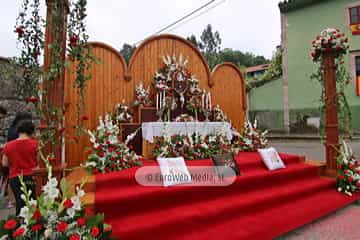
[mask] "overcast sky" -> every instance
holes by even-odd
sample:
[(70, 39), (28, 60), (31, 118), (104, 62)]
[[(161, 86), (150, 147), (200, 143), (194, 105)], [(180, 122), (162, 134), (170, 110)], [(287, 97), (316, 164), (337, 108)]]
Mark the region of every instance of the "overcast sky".
[[(178, 25), (166, 32), (179, 35), (186, 38), (192, 33), (199, 37), (206, 25), (211, 24), (215, 30), (219, 31), (222, 41), (222, 48), (231, 48), (255, 53), (270, 58), (276, 46), (280, 44), (280, 14), (277, 6), (278, 0), (217, 0), (207, 8), (193, 15), (190, 20)], [(124, 43), (133, 44), (145, 38), (208, 2), (210, 0), (88, 0), (88, 12), (87, 27), (91, 40), (105, 42), (119, 50)], [(23, 0), (1, 0), (0, 20), (0, 56), (7, 57), (16, 55), (18, 51), (16, 45), (16, 37), (13, 32), (16, 18)], [(42, 0), (43, 6), (46, 0)]]

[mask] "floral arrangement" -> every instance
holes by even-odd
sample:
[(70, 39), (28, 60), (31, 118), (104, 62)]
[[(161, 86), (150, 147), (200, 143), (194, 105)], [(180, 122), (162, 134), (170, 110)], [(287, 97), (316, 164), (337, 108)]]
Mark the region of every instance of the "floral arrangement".
[[(157, 105), (161, 106), (160, 109), (163, 113), (170, 110), (174, 110), (177, 106), (176, 104), (175, 93), (179, 94), (180, 106), (183, 107), (186, 99), (184, 98), (189, 98), (189, 92), (191, 97), (191, 95), (202, 93), (198, 86), (198, 81), (195, 76), (190, 74), (186, 68), (188, 61), (181, 55), (177, 58), (174, 54), (171, 58), (169, 55), (163, 57), (164, 67), (155, 73), (154, 80), (155, 81), (154, 86), (157, 92), (157, 99), (159, 98)], [(177, 87), (173, 87), (176, 80)]]
[(174, 54), (171, 58), (168, 54), (162, 58), (165, 65), (160, 71), (156, 72), (154, 77), (155, 83), (155, 89), (159, 92), (163, 91), (167, 92), (172, 88), (171, 84), (174, 79), (176, 79), (179, 81), (188, 81), (191, 89), (195, 90), (198, 85), (198, 80), (192, 75), (187, 71), (186, 66), (189, 61), (183, 58), (181, 53), (178, 59)]
[(131, 112), (129, 107), (126, 105), (124, 100), (123, 99), (122, 103), (118, 103), (115, 108), (115, 120), (119, 123), (128, 123), (133, 121), (133, 116)]
[(27, 190), (26, 185), (21, 178), (20, 180), (22, 185), (21, 189), (23, 193), (22, 197), (26, 205), (21, 210), (19, 217), (9, 216), (7, 220), (0, 221), (0, 235), (1, 239), (23, 239), (27, 240), (38, 239), (68, 239), (72, 240), (89, 239), (110, 239), (111, 229), (109, 225), (104, 224), (104, 218), (103, 214), (93, 215), (89, 208), (85, 208), (81, 200), (85, 193), (82, 189), (82, 184), (74, 190), (64, 177), (59, 184), (56, 178), (52, 176), (51, 166), (47, 163), (48, 173), (48, 181), (42, 188), (42, 192), (37, 200), (31, 199), (31, 192)]
[(351, 196), (351, 194), (360, 190), (360, 163), (356, 160), (354, 156), (351, 148), (347, 145), (345, 141), (343, 141), (340, 147), (340, 151), (339, 155), (337, 159), (337, 168), (338, 166), (337, 175), (337, 185), (338, 191), (346, 194)]
[(267, 131), (267, 130), (263, 131), (263, 132), (258, 129), (257, 126), (257, 120), (255, 119), (253, 124), (249, 121), (246, 122), (244, 128), (243, 133), (238, 136), (235, 137), (233, 143), (233, 149), (237, 151), (257, 151), (257, 149), (267, 147), (268, 143), (268, 141), (266, 137)]
[(318, 36), (312, 41), (311, 56), (313, 60), (313, 61), (317, 61), (322, 53), (324, 52), (333, 51), (338, 55), (340, 55), (345, 54), (349, 47), (348, 40), (345, 36), (345, 35), (341, 33), (339, 29), (329, 28), (327, 28), (322, 31), (319, 36)]
[(220, 107), (221, 106), (217, 105), (213, 108), (213, 111), (214, 121), (225, 122), (223, 121), (228, 121), (227, 117)]
[(137, 131), (129, 135), (125, 141), (126, 142), (120, 142), (118, 138), (120, 131), (119, 127), (114, 123), (110, 115), (107, 114), (103, 120), (101, 116), (99, 119), (99, 125), (95, 131), (87, 131), (90, 137), (90, 141), (93, 146), (92, 153), (88, 156), (88, 160), (86, 161), (85, 166), (89, 171), (96, 173), (100, 172), (102, 173), (116, 171), (132, 167), (137, 165), (141, 165), (140, 158), (135, 152), (130, 149), (127, 145), (136, 135)]
[(147, 106), (151, 106), (152, 104), (152, 102), (150, 98), (150, 90), (149, 86), (147, 89), (144, 88), (143, 83), (141, 83), (137, 85), (135, 91), (136, 98), (132, 104), (133, 107), (142, 106), (140, 107)]
[(153, 154), (157, 157), (177, 157), (182, 156), (186, 159), (204, 159), (209, 158), (213, 155), (229, 152), (231, 151), (231, 144), (227, 139), (225, 133), (219, 133), (211, 135), (201, 135), (197, 134), (187, 135), (177, 135), (169, 136), (165, 128), (164, 132), (163, 137), (158, 138), (155, 143)]
[(195, 119), (191, 116), (187, 114), (182, 114), (180, 115), (173, 120), (176, 122), (193, 122), (194, 120)]

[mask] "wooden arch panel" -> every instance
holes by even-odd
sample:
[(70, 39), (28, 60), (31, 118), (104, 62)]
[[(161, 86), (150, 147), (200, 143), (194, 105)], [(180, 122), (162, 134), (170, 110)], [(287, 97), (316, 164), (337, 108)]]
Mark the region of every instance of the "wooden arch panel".
[[(90, 119), (85, 122), (87, 129), (95, 129), (98, 123), (98, 117), (103, 115), (108, 112), (113, 112), (115, 105), (123, 99), (129, 100), (133, 97), (128, 93), (133, 93), (134, 89), (130, 85), (125, 79), (127, 65), (124, 59), (114, 48), (102, 43), (95, 42), (91, 44), (93, 54), (101, 63), (93, 63), (91, 67), (91, 79), (87, 82), (86, 97), (85, 101), (86, 105), (86, 112)], [(73, 87), (75, 76), (74, 72), (76, 64), (72, 63), (65, 73), (65, 104), (69, 106), (65, 116), (65, 124), (68, 136), (75, 136), (76, 132), (72, 127), (76, 122), (76, 104), (78, 99), (78, 95), (76, 91)], [(89, 146), (88, 136), (82, 135), (77, 145), (70, 141), (66, 141), (66, 148), (65, 152), (68, 165), (73, 166), (77, 166), (86, 159), (85, 150)]]
[(239, 129), (243, 128), (246, 112), (247, 105), (246, 104), (246, 100), (245, 83), (241, 73), (239, 69), (234, 64), (230, 63), (223, 63), (215, 67), (212, 73), (212, 77), (211, 81), (213, 85), (211, 91), (213, 98), (213, 105), (218, 104), (223, 111), (231, 121), (235, 128)]
[(129, 63), (129, 71), (131, 78), (132, 86), (135, 87), (139, 82), (143, 82), (145, 86), (149, 86), (153, 83), (154, 73), (164, 66), (162, 57), (168, 55), (174, 55), (178, 57), (181, 53), (184, 58), (188, 59), (187, 67), (190, 72), (195, 75), (198, 80), (199, 78), (199, 83), (202, 88), (209, 90), (209, 84), (210, 72), (206, 61), (201, 54), (189, 41), (177, 36), (168, 34), (164, 34), (149, 38), (142, 43), (136, 50), (132, 56)]

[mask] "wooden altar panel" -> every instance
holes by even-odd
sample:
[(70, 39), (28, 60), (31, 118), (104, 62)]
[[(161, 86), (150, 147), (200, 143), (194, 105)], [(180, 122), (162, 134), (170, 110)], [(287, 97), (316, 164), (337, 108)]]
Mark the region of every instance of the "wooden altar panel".
[[(88, 83), (86, 98), (87, 113), (90, 119), (86, 122), (88, 129), (94, 129), (97, 125), (98, 121), (98, 117), (103, 115), (107, 112), (112, 112), (116, 103), (121, 102), (123, 98), (126, 104), (130, 104), (134, 99), (135, 93), (135, 87), (138, 83), (143, 82), (145, 86), (152, 86), (154, 74), (157, 71), (163, 66), (162, 56), (169, 54), (171, 57), (174, 53), (177, 57), (181, 54), (189, 61), (187, 66), (189, 71), (196, 76), (199, 81), (200, 87), (212, 93), (213, 97), (213, 105), (219, 104), (238, 130), (242, 128), (245, 115), (246, 107), (245, 84), (240, 72), (236, 66), (228, 63), (222, 64), (216, 67), (211, 74), (206, 61), (199, 51), (189, 41), (174, 35), (166, 34), (152, 37), (146, 40), (136, 49), (131, 58), (128, 66), (117, 50), (106, 44), (97, 42), (91, 43), (93, 53), (99, 60), (100, 64), (93, 64), (90, 71), (92, 76)], [(76, 110), (77, 94), (73, 87), (73, 82), (75, 78), (74, 71), (75, 64), (72, 63), (66, 71), (65, 82), (65, 103), (70, 103), (66, 116), (65, 124), (68, 136), (73, 136), (75, 132), (72, 128), (76, 119)], [(80, 138), (79, 144), (75, 144), (67, 139), (66, 144), (66, 161), (69, 167), (76, 166), (85, 161), (86, 157), (84, 151), (85, 148), (89, 146), (88, 137), (85, 135)]]
[(211, 89), (213, 104), (218, 104), (223, 111), (231, 121), (235, 128), (239, 130), (243, 128), (246, 112), (247, 105), (246, 104), (246, 100), (245, 83), (242, 76), (240, 71), (234, 64), (230, 63), (224, 63), (215, 67), (212, 73), (212, 80), (213, 86)]
[(200, 82), (200, 86), (205, 89), (209, 90), (208, 80), (209, 82), (210, 73), (206, 62), (201, 54), (191, 43), (184, 39), (174, 35), (165, 34), (153, 37), (146, 40), (136, 49), (129, 62), (129, 71), (134, 88), (138, 83), (143, 82), (145, 87), (149, 86), (153, 83), (154, 73), (164, 66), (163, 63), (162, 57), (168, 55), (172, 56), (174, 53), (178, 58), (181, 53), (184, 58), (188, 58), (188, 70), (198, 78)]
[[(93, 63), (90, 71), (92, 78), (87, 82), (86, 99), (86, 113), (89, 117), (86, 126), (90, 129), (95, 129), (98, 123), (98, 117), (103, 115), (108, 112), (113, 112), (114, 106), (124, 98), (128, 104), (133, 99), (134, 93), (134, 89), (125, 78), (126, 64), (122, 56), (114, 48), (102, 43), (91, 43), (93, 54), (100, 60), (99, 64)], [(68, 139), (77, 134), (72, 127), (76, 121), (76, 104), (78, 95), (73, 87), (73, 82), (75, 78), (74, 70), (74, 63), (66, 70), (65, 85), (65, 104), (70, 104), (65, 116), (66, 133), (68, 137), (66, 140), (66, 160), (69, 166), (77, 166), (86, 160), (85, 149), (90, 146), (87, 134), (82, 135), (77, 145)]]

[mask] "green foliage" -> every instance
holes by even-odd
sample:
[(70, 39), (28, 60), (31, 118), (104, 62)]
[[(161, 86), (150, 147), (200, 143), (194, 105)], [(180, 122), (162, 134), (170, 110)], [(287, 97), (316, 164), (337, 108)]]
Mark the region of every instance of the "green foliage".
[(136, 48), (136, 46), (125, 43), (124, 43), (120, 51), (120, 55), (121, 53), (127, 63), (129, 63), (129, 61), (132, 55)]
[(222, 62), (231, 62), (240, 67), (242, 66), (247, 67), (259, 65), (269, 63), (269, 60), (262, 56), (253, 55), (255, 54), (249, 52), (243, 53), (244, 52), (238, 50), (234, 50), (230, 48), (225, 48), (219, 52), (219, 63)]
[(257, 79), (247, 79), (247, 92), (251, 91), (251, 89), (262, 86), (263, 85), (273, 80), (278, 79), (281, 75), (282, 77), (282, 52), (281, 48), (277, 48), (277, 49), (271, 60), (270, 64), (270, 68), (266, 70), (264, 74)]
[(257, 56), (253, 54), (248, 52), (244, 53), (238, 50), (234, 50), (230, 48), (226, 48), (221, 50), (221, 40), (220, 33), (217, 31), (213, 32), (212, 26), (209, 23), (202, 33), (199, 41), (194, 34), (190, 35), (187, 39), (189, 41), (201, 51), (207, 61), (209, 65), (210, 69), (214, 68), (216, 65), (225, 62), (229, 62), (233, 63), (239, 67), (248, 67), (256, 65), (264, 64), (270, 62), (265, 57), (261, 56)]

